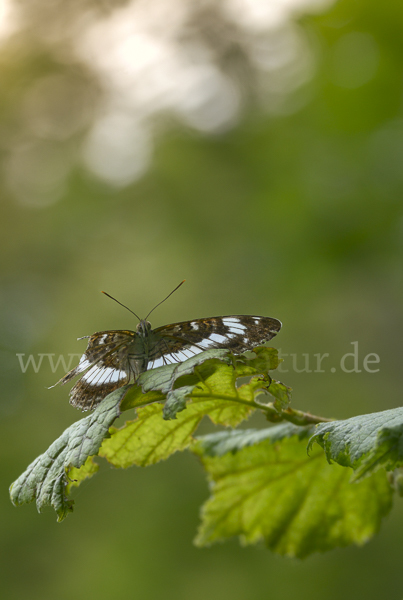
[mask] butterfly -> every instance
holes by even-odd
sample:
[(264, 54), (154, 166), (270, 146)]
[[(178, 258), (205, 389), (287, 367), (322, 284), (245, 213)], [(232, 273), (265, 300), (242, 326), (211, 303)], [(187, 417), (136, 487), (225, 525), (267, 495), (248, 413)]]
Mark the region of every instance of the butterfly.
[[(151, 324), (147, 319), (152, 310), (144, 320), (136, 316), (139, 320), (136, 330), (113, 330), (97, 332), (79, 339), (88, 339), (88, 346), (81, 358), (79, 364), (55, 384), (66, 384), (79, 374), (84, 373), (70, 391), (70, 404), (85, 411), (95, 408), (108, 394), (131, 381), (135, 381), (142, 372), (169, 364), (182, 362), (207, 349), (220, 348), (229, 349), (235, 354), (244, 352), (272, 339), (280, 330), (282, 325), (280, 321), (274, 318), (259, 316), (240, 315), (220, 316), (175, 323), (152, 329)], [(164, 300), (155, 306), (153, 310), (163, 302), (185, 282), (181, 282)], [(102, 292), (120, 304), (116, 299)]]

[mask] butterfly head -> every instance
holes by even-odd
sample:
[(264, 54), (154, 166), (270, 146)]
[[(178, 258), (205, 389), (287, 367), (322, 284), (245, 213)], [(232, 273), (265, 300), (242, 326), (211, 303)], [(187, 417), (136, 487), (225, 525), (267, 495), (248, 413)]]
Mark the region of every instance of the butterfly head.
[(151, 330), (151, 323), (145, 319), (141, 319), (136, 328), (136, 330), (140, 335), (144, 336), (148, 336), (148, 335)]

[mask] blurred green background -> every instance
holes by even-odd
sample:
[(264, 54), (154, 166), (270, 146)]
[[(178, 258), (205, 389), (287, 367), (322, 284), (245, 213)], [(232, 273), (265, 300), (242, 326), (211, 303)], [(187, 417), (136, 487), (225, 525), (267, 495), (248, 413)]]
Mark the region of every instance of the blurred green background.
[[(1, 582), (5, 598), (156, 598), (201, 600), (207, 596), (233, 599), (342, 598), (401, 598), (401, 535), (403, 510), (399, 499), (378, 535), (363, 548), (340, 549), (299, 561), (274, 556), (261, 546), (242, 548), (236, 540), (204, 550), (192, 547), (200, 505), (209, 494), (200, 464), (186, 452), (148, 469), (114, 470), (102, 464), (100, 474), (76, 490), (76, 512), (60, 525), (51, 509), (38, 516), (34, 505), (13, 508), (6, 488), (80, 414), (68, 405), (68, 388), (45, 389), (64, 374), (61, 366), (53, 373), (46, 355), (37, 374), (31, 366), (23, 374), (16, 356), (81, 353), (86, 345), (75, 338), (105, 329), (135, 328), (135, 318), (98, 292), (105, 290), (143, 316), (185, 277), (188, 283), (153, 314), (152, 325), (223, 314), (259, 314), (280, 318), (284, 326), (273, 345), (297, 356), (296, 370), (287, 356), (280, 379), (294, 388), (293, 407), (340, 419), (399, 406), (401, 385), (403, 205), (403, 6), (401, 1), (239, 0), (187, 2), (183, 0), (6, 1), (0, 9), (1, 288), (0, 293), (1, 364)], [(342, 372), (339, 360), (358, 341), (360, 372)], [(329, 353), (321, 372), (297, 372), (317, 353)], [(371, 352), (380, 356), (379, 371), (370, 374), (362, 368), (363, 357)], [(262, 419), (254, 415), (249, 425), (266, 426)]]

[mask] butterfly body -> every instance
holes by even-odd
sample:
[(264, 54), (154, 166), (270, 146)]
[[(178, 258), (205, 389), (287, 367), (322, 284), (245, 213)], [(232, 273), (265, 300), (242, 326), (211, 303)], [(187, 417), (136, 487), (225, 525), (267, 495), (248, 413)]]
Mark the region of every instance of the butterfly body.
[(70, 404), (84, 410), (93, 409), (107, 394), (131, 381), (135, 381), (142, 372), (168, 364), (181, 362), (205, 350), (215, 348), (227, 348), (236, 354), (250, 349), (268, 341), (277, 334), (281, 327), (281, 322), (274, 318), (244, 315), (231, 315), (176, 323), (153, 329), (149, 321), (141, 319), (135, 331), (129, 330), (113, 330), (97, 332), (90, 336), (85, 336), (89, 339), (87, 348), (78, 365), (61, 379), (58, 383), (65, 384), (79, 374), (84, 373), (70, 392)]

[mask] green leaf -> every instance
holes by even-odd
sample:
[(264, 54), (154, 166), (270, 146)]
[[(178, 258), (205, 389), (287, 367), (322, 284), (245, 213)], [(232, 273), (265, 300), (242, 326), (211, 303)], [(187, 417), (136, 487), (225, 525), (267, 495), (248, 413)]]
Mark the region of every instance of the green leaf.
[[(231, 362), (230, 351), (223, 349), (213, 349), (201, 353), (181, 363), (167, 365), (142, 373), (137, 380), (137, 384), (132, 391), (128, 393), (122, 406), (122, 410), (136, 407), (141, 399), (145, 400), (144, 396), (148, 393), (153, 392), (161, 392), (163, 400), (175, 387), (181, 387), (181, 385), (177, 385), (177, 381), (186, 376), (191, 374), (190, 383), (197, 385), (199, 378), (193, 373), (196, 366), (206, 362), (210, 365), (219, 365), (220, 361)], [(141, 390), (143, 397), (139, 396), (139, 390)]]
[(358, 480), (382, 467), (388, 470), (392, 470), (403, 465), (403, 407), (381, 412), (359, 416), (344, 420), (320, 424), (309, 442), (309, 450), (315, 441), (324, 448), (328, 460), (336, 462), (343, 466), (348, 466), (354, 469), (353, 480)]
[[(184, 450), (192, 440), (192, 436), (204, 415), (208, 415), (218, 420), (231, 419), (234, 409), (228, 406), (228, 400), (219, 401), (215, 399), (214, 404), (210, 401), (197, 401), (187, 405), (186, 410), (177, 414), (175, 419), (169, 420), (163, 420), (163, 405), (159, 403), (146, 406), (138, 409), (136, 419), (125, 423), (120, 429), (111, 428), (109, 439), (104, 440), (99, 455), (105, 458), (115, 467), (126, 468), (133, 465), (146, 466), (168, 458), (172, 454), (177, 451)], [(241, 405), (237, 412), (237, 417), (243, 417), (249, 410)]]
[(31, 502), (36, 499), (37, 508), (39, 512), (46, 506), (51, 505), (58, 515), (58, 521), (62, 521), (73, 508), (73, 502), (66, 497), (65, 490), (68, 480), (66, 473), (70, 471), (71, 466), (78, 469), (86, 463), (88, 457), (97, 453), (105, 436), (107, 436), (109, 427), (120, 414), (119, 402), (129, 387), (125, 386), (107, 396), (92, 414), (70, 426), (48, 449), (45, 453), (36, 458), (25, 471), (10, 487), (10, 497), (15, 506)]
[[(106, 397), (91, 415), (72, 425), (50, 447), (44, 454), (37, 458), (10, 488), (11, 500), (17, 505), (36, 500), (39, 511), (46, 505), (52, 505), (61, 521), (72, 508), (72, 502), (64, 495), (85, 478), (93, 475), (98, 467), (92, 461), (86, 462), (89, 457), (97, 454), (102, 443), (102, 450), (98, 453), (116, 466), (125, 467), (135, 464), (145, 466), (167, 458), (173, 452), (186, 448), (192, 440), (192, 435), (203, 416), (208, 415), (214, 423), (235, 426), (250, 415), (259, 406), (254, 400), (259, 391), (267, 391), (271, 381), (266, 370), (278, 366), (277, 350), (260, 346), (247, 356), (234, 357), (229, 350), (214, 350), (206, 351), (180, 364), (168, 365), (141, 374), (136, 385), (123, 387)], [(127, 423), (120, 429), (112, 428), (108, 434), (109, 427), (122, 410), (137, 408), (137, 419)], [(251, 377), (249, 382), (237, 388), (237, 378), (246, 376)]]
[(243, 376), (252, 375), (255, 373), (266, 373), (270, 370), (275, 370), (283, 359), (279, 359), (278, 355), (278, 351), (274, 348), (263, 346), (259, 346), (250, 351), (249, 351), (242, 355), (236, 357), (236, 365), (238, 376)]
[(362, 545), (378, 530), (382, 517), (389, 511), (393, 494), (385, 472), (379, 471), (361, 482), (350, 484), (350, 470), (326, 463), (322, 449), (316, 447), (307, 457), (306, 448), (306, 438), (312, 430), (309, 426), (303, 429), (282, 424), (263, 431), (223, 432), (206, 436), (196, 443), (193, 449), (200, 457), (212, 481), (212, 496), (205, 504), (202, 511), (202, 523), (195, 543), (201, 546), (233, 536), (241, 536), (242, 543), (254, 543), (261, 539), (265, 540), (268, 547), (279, 554), (302, 558), (316, 551), (323, 551), (353, 543)]
[(168, 392), (166, 401), (164, 405), (163, 412), (163, 418), (166, 420), (176, 419), (177, 413), (182, 411), (186, 409), (186, 405), (191, 393), (194, 389), (194, 385), (186, 385), (188, 386), (183, 386), (177, 389), (172, 390)]
[[(254, 402), (256, 395), (271, 383), (264, 378), (255, 375), (256, 371), (252, 364), (261, 368), (276, 364), (276, 350), (264, 347), (258, 349), (258, 355), (250, 360), (242, 356), (240, 361), (230, 359), (228, 351), (206, 351), (184, 363), (159, 368), (141, 375), (139, 381), (145, 393), (141, 397), (136, 387), (132, 388), (125, 397), (124, 404), (126, 408), (137, 406), (137, 418), (118, 429), (114, 428), (110, 429), (110, 438), (104, 441), (99, 454), (116, 467), (126, 468), (132, 465), (145, 466), (164, 460), (177, 450), (183, 450), (191, 443), (193, 434), (203, 417), (208, 416), (216, 424), (235, 426), (250, 415), (257, 406)], [(149, 394), (158, 392), (167, 394), (167, 400), (164, 406), (158, 403), (141, 407), (140, 403), (150, 399)], [(239, 373), (243, 376), (253, 376), (248, 383), (237, 387), (236, 384)], [(211, 359), (212, 354), (218, 352), (221, 358), (217, 360), (217, 354)]]
[[(224, 398), (250, 402), (254, 400), (257, 390), (268, 390), (271, 379), (267, 378), (267, 370), (276, 368), (279, 363), (276, 349), (264, 347), (256, 347), (253, 352), (248, 352), (250, 356), (242, 355), (234, 357), (229, 350), (219, 349), (205, 351), (179, 364), (163, 366), (141, 374), (136, 384), (127, 394), (122, 404), (122, 411), (160, 400), (166, 400), (166, 406), (164, 412), (164, 419), (174, 419), (177, 413), (186, 408), (186, 399), (200, 399), (220, 400)], [(233, 414), (238, 411), (232, 410), (231, 417), (228, 412), (222, 419), (218, 413), (212, 414), (212, 420), (218, 423), (235, 425), (242, 420), (244, 416), (238, 418)], [(236, 381), (241, 377), (251, 376), (264, 375), (245, 386), (236, 387)]]
[(301, 440), (306, 439), (314, 430), (314, 426), (302, 427), (298, 427), (290, 423), (283, 423), (276, 426), (259, 430), (251, 429), (223, 431), (199, 437), (198, 437), (195, 445), (192, 449), (195, 453), (213, 457), (218, 456), (222, 456), (228, 452), (235, 453), (246, 447), (258, 444), (263, 441), (269, 440), (273, 443), (288, 437), (297, 436)]
[[(190, 396), (193, 404), (198, 403), (202, 411), (216, 424), (234, 427), (251, 414), (258, 406), (255, 401), (257, 395), (262, 391), (267, 391), (272, 380), (267, 376), (267, 370), (278, 366), (277, 350), (265, 347), (258, 347), (253, 350), (254, 355), (251, 359), (243, 355), (233, 358), (232, 365), (222, 364), (211, 365), (209, 361), (197, 367), (197, 374), (199, 378), (199, 382)], [(237, 386), (237, 380), (241, 377), (251, 376), (250, 382)]]
[(66, 471), (66, 475), (69, 481), (66, 487), (65, 492), (68, 497), (73, 487), (78, 487), (85, 479), (90, 478), (96, 474), (99, 470), (99, 466), (94, 460), (92, 456), (89, 456), (84, 464), (80, 468), (72, 467), (72, 466)]
[(272, 380), (270, 385), (267, 389), (268, 393), (275, 398), (274, 404), (275, 408), (279, 411), (283, 409), (287, 408), (291, 401), (291, 393), (292, 389), (284, 384), (278, 381)]
[(203, 416), (195, 406), (189, 405), (186, 411), (180, 414), (176, 419), (167, 421), (163, 419), (163, 406), (159, 403), (146, 406), (138, 410), (138, 416), (136, 420), (128, 421), (121, 429), (111, 428), (110, 433), (110, 439), (105, 439), (99, 452), (99, 456), (104, 457), (115, 467), (126, 468), (134, 465), (147, 466), (168, 458), (173, 452), (185, 449), (190, 443), (192, 434)]

